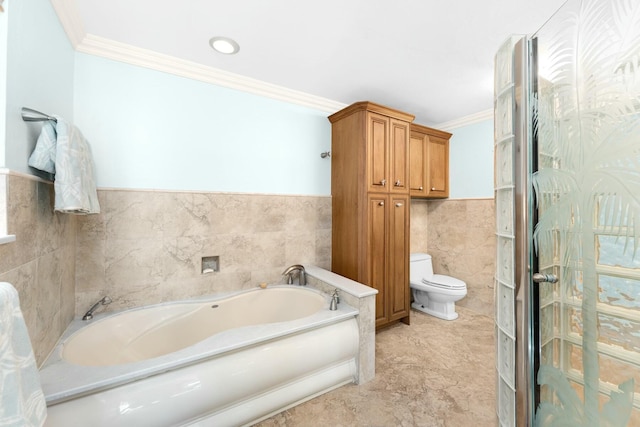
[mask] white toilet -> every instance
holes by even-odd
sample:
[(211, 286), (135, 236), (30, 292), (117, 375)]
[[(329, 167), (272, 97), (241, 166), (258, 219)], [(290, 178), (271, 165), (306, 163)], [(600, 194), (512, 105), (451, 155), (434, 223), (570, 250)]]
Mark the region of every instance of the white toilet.
[(423, 312), (445, 320), (453, 320), (457, 318), (458, 314), (455, 310), (455, 302), (463, 298), (467, 293), (466, 282), (449, 276), (433, 274), (432, 259), (430, 255), (425, 253), (414, 253), (410, 255), (410, 284), (414, 301), (411, 307)]

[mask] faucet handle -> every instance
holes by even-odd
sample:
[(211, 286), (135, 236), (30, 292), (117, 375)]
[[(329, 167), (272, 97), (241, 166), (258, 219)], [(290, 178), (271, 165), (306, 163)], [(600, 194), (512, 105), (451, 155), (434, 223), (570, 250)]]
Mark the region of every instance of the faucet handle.
[(332, 296), (333, 300), (334, 298), (337, 304), (338, 303), (340, 302), (340, 298), (338, 294), (338, 289), (336, 288), (333, 293)]

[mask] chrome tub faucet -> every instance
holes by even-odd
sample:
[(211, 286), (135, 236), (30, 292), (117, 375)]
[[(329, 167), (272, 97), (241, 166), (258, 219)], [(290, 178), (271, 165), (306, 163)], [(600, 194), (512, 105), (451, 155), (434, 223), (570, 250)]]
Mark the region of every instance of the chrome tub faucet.
[(283, 278), (286, 278), (286, 284), (293, 284), (293, 275), (295, 271), (298, 271), (298, 285), (302, 286), (306, 286), (306, 274), (305, 270), (303, 266), (299, 264), (295, 264), (287, 268), (282, 274)]
[(112, 300), (109, 296), (105, 296), (100, 300), (93, 305), (85, 314), (82, 318), (82, 320), (90, 320), (93, 318), (93, 314), (94, 312), (99, 306), (104, 305), (106, 306), (112, 302)]
[(338, 289), (336, 288), (333, 293), (331, 297), (331, 300), (329, 309), (332, 311), (334, 311), (338, 309), (338, 305), (340, 301), (338, 293)]

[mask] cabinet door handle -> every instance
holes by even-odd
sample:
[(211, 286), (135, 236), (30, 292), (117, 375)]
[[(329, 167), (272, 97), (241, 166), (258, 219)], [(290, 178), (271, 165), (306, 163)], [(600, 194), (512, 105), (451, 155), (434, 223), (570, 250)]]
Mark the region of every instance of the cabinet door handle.
[(381, 201), (377, 204), (380, 206), (384, 206), (384, 201)]
[(421, 190), (423, 190), (423, 186), (422, 186), (415, 188), (411, 188), (411, 190), (423, 191)]
[(403, 203), (399, 202), (394, 205), (397, 207), (402, 207), (403, 205)]
[(431, 191), (435, 191), (436, 189), (437, 188), (433, 187), (432, 186)]
[(401, 181), (399, 180), (397, 180), (394, 185), (397, 187), (401, 186)]
[(386, 184), (386, 179), (382, 179), (380, 182), (380, 185), (385, 186)]
[(558, 278), (555, 274), (550, 274), (534, 273), (532, 277), (533, 282), (538, 283), (556, 283), (558, 282)]

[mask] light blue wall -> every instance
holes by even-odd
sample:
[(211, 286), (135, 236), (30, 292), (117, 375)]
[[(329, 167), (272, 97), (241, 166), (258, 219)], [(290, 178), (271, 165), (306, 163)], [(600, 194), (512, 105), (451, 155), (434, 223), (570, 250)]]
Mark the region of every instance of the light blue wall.
[(327, 113), (275, 100), (85, 54), (77, 53), (76, 57), (75, 80), (75, 121), (91, 144), (96, 164), (98, 187), (188, 190), (323, 195), (330, 195), (330, 159), (321, 159), (320, 153), (330, 149), (330, 125)]
[[(0, 96), (6, 87), (6, 101), (0, 107), (0, 165), (21, 172), (28, 172), (27, 159), (34, 146), (41, 124), (22, 122), (19, 108), (26, 106), (66, 117), (81, 129), (92, 145), (99, 187), (324, 195), (330, 195), (330, 159), (320, 159), (320, 153), (330, 149), (330, 125), (324, 112), (172, 75), (75, 52), (71, 47), (48, 0), (9, 0), (4, 3), (8, 10), (2, 17), (6, 34), (0, 29), (0, 47), (6, 46), (6, 78), (1, 79)], [(451, 130), (450, 162), (451, 198), (493, 198), (493, 139), (492, 120)], [(2, 124), (6, 119), (6, 129), (2, 132)], [(0, 79), (3, 71), (0, 63)]]
[[(324, 195), (330, 195), (330, 159), (320, 159), (319, 153), (330, 149), (330, 125), (324, 112), (98, 57), (79, 53), (76, 57), (75, 80), (75, 121), (93, 146), (99, 187)], [(454, 129), (450, 147), (450, 198), (493, 198), (493, 121), (486, 121)]]
[(22, 120), (20, 111), (23, 106), (33, 108), (51, 114), (58, 114), (73, 120), (73, 82), (74, 52), (59, 22), (50, 2), (46, 0), (14, 0), (7, 3), (8, 30), (7, 39), (6, 100), (6, 130), (2, 136), (5, 144), (5, 157), (2, 165), (15, 171), (30, 172), (27, 162), (40, 130), (41, 124), (26, 123)]
[(478, 198), (494, 198), (494, 164), (493, 120), (489, 120), (450, 130), (453, 135), (450, 141), (450, 199)]

